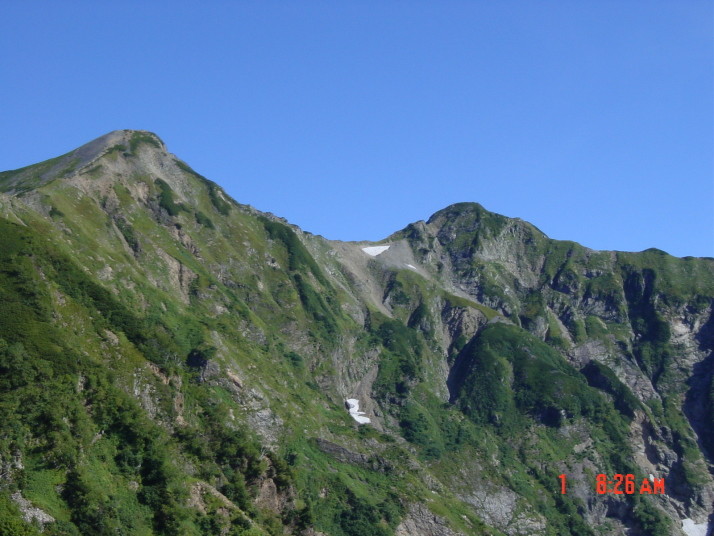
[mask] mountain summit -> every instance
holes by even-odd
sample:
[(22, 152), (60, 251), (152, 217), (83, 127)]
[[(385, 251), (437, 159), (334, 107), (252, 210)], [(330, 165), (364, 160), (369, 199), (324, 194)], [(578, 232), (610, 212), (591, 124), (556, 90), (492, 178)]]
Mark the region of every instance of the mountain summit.
[(142, 145), (148, 145), (166, 154), (164, 143), (154, 134), (146, 131), (117, 130), (102, 136), (64, 155), (36, 164), (15, 170), (0, 173), (0, 191), (12, 193), (18, 193), (42, 186), (49, 181), (82, 173), (92, 166), (98, 159), (118, 152), (126, 156), (133, 156)]
[(590, 250), (573, 242), (551, 240), (530, 223), (494, 214), (474, 202), (454, 204), (375, 243), (328, 241), (231, 199), (221, 188), (169, 153), (160, 138), (146, 131), (114, 131), (60, 157), (0, 175), (0, 531), (4, 534), (90, 534), (416, 536), (499, 535), (691, 535), (707, 533), (713, 512), (714, 392), (714, 260), (678, 259), (657, 250), (633, 253)]

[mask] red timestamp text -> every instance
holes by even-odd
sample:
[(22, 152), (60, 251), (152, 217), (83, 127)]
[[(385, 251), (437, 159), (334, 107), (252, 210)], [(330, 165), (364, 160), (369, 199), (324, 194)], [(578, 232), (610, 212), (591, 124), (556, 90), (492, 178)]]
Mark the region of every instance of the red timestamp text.
[[(608, 494), (622, 495), (626, 494), (630, 495), (635, 494), (665, 494), (665, 478), (644, 477), (638, 487), (634, 474), (614, 474), (612, 479), (609, 479), (607, 474), (597, 474), (596, 480), (595, 490), (597, 494), (603, 495)], [(561, 485), (561, 494), (567, 493), (567, 475), (561, 474), (559, 477)]]

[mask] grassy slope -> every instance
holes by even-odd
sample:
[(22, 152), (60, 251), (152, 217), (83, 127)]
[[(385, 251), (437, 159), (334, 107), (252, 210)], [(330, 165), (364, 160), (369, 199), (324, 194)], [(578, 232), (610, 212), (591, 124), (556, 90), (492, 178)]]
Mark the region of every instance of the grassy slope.
[[(7, 444), (7, 451), (22, 454), (30, 478), (27, 486), (19, 482), (26, 496), (60, 520), (67, 532), (94, 522), (101, 511), (109, 533), (118, 525), (133, 533), (214, 533), (212, 522), (183, 507), (191, 482), (198, 478), (220, 489), (270, 533), (283, 523), (296, 526), (310, 522), (332, 534), (387, 534), (403, 514), (399, 477), (385, 485), (383, 472), (344, 467), (304, 441), (304, 436), (335, 435), (360, 442), (361, 436), (342, 408), (317, 392), (310, 369), (329, 375), (329, 363), (318, 363), (291, 350), (290, 340), (279, 333), (284, 326), (310, 333), (310, 346), (329, 351), (334, 336), (348, 322), (335, 307), (338, 297), (290, 228), (266, 219), (257, 219), (219, 201), (214, 186), (202, 180), (203, 193), (191, 210), (181, 208), (168, 186), (144, 176), (131, 179), (144, 182), (173, 221), (158, 223), (143, 207), (137, 206), (120, 182), (113, 189), (121, 205), (121, 226), (116, 226), (116, 215), (106, 207), (106, 200), (79, 195), (73, 187), (60, 182), (49, 184), (42, 191), (55, 209), (53, 216), (65, 233), (29, 212), (22, 215), (30, 230), (5, 222), (3, 238), (29, 244), (16, 255), (8, 245), (7, 287), (26, 276), (42, 294), (23, 315), (7, 307), (1, 330), (12, 352), (22, 352), (24, 360), (53, 370), (68, 361), (76, 364), (63, 379), (69, 387), (87, 380), (93, 362), (100, 404), (87, 401), (88, 389), (68, 391), (66, 404), (93, 410), (77, 409), (85, 428), (83, 439), (63, 442), (70, 459), (56, 462), (53, 446), (42, 444), (33, 453), (23, 446), (36, 440), (32, 433), (34, 421), (22, 418), (20, 436)], [(249, 374), (263, 393), (270, 393), (282, 418), (299, 411), (302, 417), (299, 427), (289, 426), (281, 451), (293, 466), (288, 467), (280, 457), (270, 462), (257, 455), (257, 439), (240, 435), (236, 442), (248, 453), (234, 461), (228, 454), (225, 460), (200, 443), (213, 436), (221, 443), (236, 432), (228, 426), (207, 423), (208, 413), (233, 414), (241, 422), (246, 411), (223, 386), (195, 383), (196, 371), (184, 364), (193, 351), (214, 356), (217, 363)], [(281, 517), (254, 509), (250, 496), (280, 466), (286, 495), (293, 497)], [(160, 248), (194, 273), (187, 304), (166, 278), (166, 266), (152, 253)], [(157, 424), (125, 392), (132, 392), (131, 378), (138, 373), (149, 378)], [(124, 414), (108, 407), (134, 407), (137, 422), (118, 424), (98, 420), (93, 411)], [(176, 242), (172, 228), (179, 224), (202, 246), (199, 259)], [(140, 473), (145, 451), (156, 448), (157, 465), (172, 478)], [(147, 360), (159, 366), (169, 385), (152, 378), (144, 365)], [(92, 276), (109, 264), (114, 270), (108, 286)], [(175, 427), (177, 396), (183, 397), (184, 427)], [(119, 347), (107, 352), (107, 329), (119, 337)], [(147, 478), (158, 487), (156, 501), (143, 492)], [(73, 485), (80, 487), (76, 493), (92, 500), (87, 505), (65, 490)], [(337, 490), (328, 501), (318, 497), (324, 485)], [(196, 208), (212, 220), (211, 226), (190, 214)], [(265, 268), (264, 258), (273, 258), (284, 270)], [(7, 303), (28, 304), (20, 292)], [(176, 496), (172, 504), (163, 505), (162, 493)], [(50, 350), (66, 358), (45, 362)], [(44, 379), (50, 393), (59, 389), (50, 379)], [(88, 269), (87, 273), (70, 259), (70, 254)], [(132, 470), (122, 465), (124, 458), (132, 459)], [(215, 334), (220, 333), (220, 349), (214, 348)], [(216, 315), (215, 304), (223, 306), (227, 312)], [(73, 325), (77, 334), (56, 327)], [(136, 446), (125, 434), (139, 435)], [(240, 534), (240, 515), (232, 522)], [(23, 387), (32, 390), (36, 375)], [(410, 457), (410, 453), (397, 450), (395, 456)], [(42, 402), (32, 398), (30, 406), (42, 406)], [(80, 434), (69, 425), (68, 436)], [(339, 479), (329, 475), (339, 467)], [(251, 265), (246, 260), (251, 258), (262, 259)], [(215, 276), (225, 267), (225, 278)]]

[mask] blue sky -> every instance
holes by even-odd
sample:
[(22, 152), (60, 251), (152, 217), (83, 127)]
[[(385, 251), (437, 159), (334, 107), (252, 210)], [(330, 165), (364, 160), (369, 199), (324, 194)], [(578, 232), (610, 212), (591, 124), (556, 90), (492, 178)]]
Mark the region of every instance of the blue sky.
[(456, 201), (477, 201), (491, 211), (528, 220), (553, 238), (574, 240), (594, 249), (640, 250), (655, 246), (675, 255), (714, 256), (714, 3), (710, 1), (435, 1), (213, 2), (206, 6), (185, 2), (25, 2), (6, 0), (0, 7), (0, 169), (13, 169), (60, 154), (120, 127), (157, 132), (172, 151), (201, 173), (224, 186), (236, 200), (287, 218), (307, 231), (341, 240), (377, 240)]

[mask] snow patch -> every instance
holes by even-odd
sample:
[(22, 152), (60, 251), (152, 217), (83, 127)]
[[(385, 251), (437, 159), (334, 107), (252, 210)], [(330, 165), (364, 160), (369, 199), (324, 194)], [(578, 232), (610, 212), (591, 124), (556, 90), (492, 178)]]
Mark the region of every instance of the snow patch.
[(363, 424), (370, 423), (372, 419), (362, 416), (366, 413), (359, 411), (359, 401), (356, 399), (347, 399), (346, 403), (349, 413), (358, 423)]
[(416, 271), (417, 269), (416, 267), (410, 264), (406, 264), (407, 267), (411, 269)]
[(685, 533), (689, 536), (707, 536), (707, 523), (697, 524), (691, 519), (684, 519), (682, 522), (682, 528)]
[(374, 246), (366, 247), (362, 248), (362, 252), (363, 251), (369, 255), (375, 257), (380, 254), (389, 249), (389, 245), (385, 246)]

